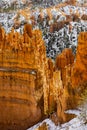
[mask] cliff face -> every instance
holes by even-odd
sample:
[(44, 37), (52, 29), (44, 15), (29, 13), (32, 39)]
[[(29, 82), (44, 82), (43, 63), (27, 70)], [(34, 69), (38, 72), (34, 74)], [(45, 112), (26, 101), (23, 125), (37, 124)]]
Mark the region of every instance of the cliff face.
[(75, 64), (74, 61), (74, 57), (71, 49), (65, 49), (61, 54), (57, 56), (55, 63), (50, 59), (49, 60), (46, 56), (46, 49), (44, 43), (42, 39), (42, 35), (41, 31), (37, 30), (32, 30), (32, 29), (31, 25), (27, 24), (24, 28), (24, 33), (20, 34), (12, 29), (12, 30), (9, 34), (5, 34), (5, 32), (0, 26), (0, 92), (0, 127), (1, 129), (5, 129), (9, 128), (13, 130), (18, 129), (25, 129), (39, 121), (42, 117), (43, 113), (48, 115), (52, 113), (56, 110), (57, 110), (57, 116), (60, 119), (65, 121), (65, 118), (64, 111), (72, 105), (74, 104), (73, 100), (76, 96), (73, 96), (72, 86), (71, 85), (79, 83), (77, 81), (81, 80), (81, 78), (79, 78), (79, 72), (77, 77), (74, 76), (78, 69), (82, 72), (83, 80), (87, 80), (86, 76), (87, 72), (86, 65), (86, 59), (85, 59), (87, 54), (86, 51), (87, 51), (85, 46), (86, 44), (87, 34), (85, 33), (81, 33), (79, 37), (78, 44), (76, 59)]
[(42, 78), (44, 75), (44, 70), (46, 62), (45, 48), (44, 43), (41, 36), (41, 32), (38, 30), (32, 31), (30, 25), (26, 25), (24, 29), (24, 31), (23, 35), (18, 34), (20, 33), (14, 32), (14, 28), (9, 34), (6, 35), (3, 30), (4, 29), (0, 28), (0, 92), (0, 116), (1, 114), (0, 118), (0, 128), (3, 129), (7, 129), (11, 128), (12, 130), (15, 129), (25, 129), (30, 126), (34, 124), (41, 119), (41, 110), (38, 104), (43, 92), (41, 91), (40, 95), (37, 94), (43, 86), (44, 77), (42, 80)]
[(87, 82), (87, 32), (81, 32), (78, 38), (78, 44), (76, 56), (76, 60), (74, 64), (73, 71), (72, 82), (73, 86), (78, 86), (86, 82)]

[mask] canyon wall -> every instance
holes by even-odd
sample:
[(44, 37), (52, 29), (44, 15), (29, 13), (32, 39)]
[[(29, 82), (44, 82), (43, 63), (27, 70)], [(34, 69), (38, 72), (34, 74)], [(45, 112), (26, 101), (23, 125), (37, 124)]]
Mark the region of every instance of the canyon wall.
[[(32, 29), (30, 25), (26, 25), (24, 29), (24, 31), (23, 35), (21, 35), (13, 29), (12, 30), (9, 34), (5, 34), (4, 30), (0, 27), (0, 116), (0, 128), (3, 129), (9, 129), (9, 128), (18, 130), (21, 129), (25, 129), (39, 121), (41, 117), (41, 110), (39, 106), (38, 107), (38, 103), (43, 93), (43, 86), (44, 78), (45, 70), (44, 70), (46, 62), (46, 58), (44, 42), (42, 39), (41, 32), (38, 30), (32, 31)], [(40, 91), (42, 92), (38, 94), (39, 90)]]
[[(13, 28), (12, 29), (10, 33), (6, 34), (3, 28), (1, 26), (0, 29), (0, 116), (0, 128), (4, 130), (10, 129), (15, 130), (19, 129), (24, 130), (39, 121), (41, 120), (44, 115), (44, 114), (49, 115), (55, 111), (57, 110), (57, 113), (58, 119), (65, 120), (64, 111), (72, 105), (74, 104), (73, 99), (75, 99), (74, 91), (72, 86), (74, 86), (79, 83), (77, 82), (79, 81), (83, 82), (81, 81), (87, 80), (86, 73), (87, 75), (86, 63), (86, 59), (87, 51), (86, 47), (87, 41), (86, 42), (87, 37), (87, 33), (81, 33), (78, 39), (78, 45), (76, 57), (76, 59), (74, 62), (74, 56), (71, 49), (65, 49), (61, 54), (57, 56), (55, 63), (51, 59), (46, 57), (46, 48), (44, 44), (44, 42), (42, 38), (42, 34), (40, 30), (32, 30), (32, 29), (31, 25), (27, 24), (26, 24), (24, 28), (24, 33), (22, 34), (17, 33), (19, 32), (15, 32)], [(80, 70), (82, 74), (82, 79), (79, 74)], [(76, 71), (78, 75), (76, 77)]]
[(81, 85), (86, 83), (87, 81), (87, 32), (81, 32), (79, 36), (78, 37), (78, 44), (77, 48), (76, 59), (73, 67), (72, 80), (72, 84), (74, 87), (78, 87), (81, 86)]

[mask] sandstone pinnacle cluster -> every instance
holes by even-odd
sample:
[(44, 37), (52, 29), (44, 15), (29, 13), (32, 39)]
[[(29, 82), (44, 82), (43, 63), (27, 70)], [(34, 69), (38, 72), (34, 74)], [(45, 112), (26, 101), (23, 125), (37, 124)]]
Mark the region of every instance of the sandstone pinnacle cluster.
[(78, 38), (78, 43), (77, 50), (76, 59), (75, 63), (73, 67), (73, 71), (72, 82), (73, 86), (78, 86), (80, 84), (87, 82), (87, 32), (81, 32)]
[[(10, 128), (10, 129), (15, 130), (19, 129), (24, 130), (39, 121), (43, 116), (43, 114), (49, 115), (50, 114), (57, 109), (57, 113), (58, 117), (63, 116), (65, 121), (63, 110), (67, 109), (67, 101), (68, 99), (73, 97), (73, 94), (69, 95), (69, 93), (67, 89), (69, 89), (68, 85), (70, 85), (70, 87), (75, 88), (72, 86), (79, 86), (80, 81), (82, 83), (87, 81), (87, 76), (86, 78), (87, 70), (87, 66), (86, 68), (87, 63), (86, 59), (87, 53), (87, 48), (86, 50), (87, 42), (87, 34), (86, 32), (82, 32), (79, 36), (78, 41), (78, 45), (77, 50), (76, 59), (75, 59), (71, 49), (66, 49), (61, 53), (63, 54), (58, 55), (55, 62), (51, 60), (52, 59), (46, 57), (46, 48), (44, 42), (42, 38), (42, 34), (40, 30), (32, 30), (32, 29), (31, 25), (27, 24), (26, 24), (24, 28), (24, 30), (23, 34), (19, 34), (18, 32), (15, 32), (13, 28), (11, 32), (7, 34), (6, 34), (4, 30), (1, 26), (0, 29), (0, 129), (6, 130)], [(62, 109), (60, 109), (60, 102), (62, 106)], [(81, 73), (82, 79), (79, 74), (79, 73)]]

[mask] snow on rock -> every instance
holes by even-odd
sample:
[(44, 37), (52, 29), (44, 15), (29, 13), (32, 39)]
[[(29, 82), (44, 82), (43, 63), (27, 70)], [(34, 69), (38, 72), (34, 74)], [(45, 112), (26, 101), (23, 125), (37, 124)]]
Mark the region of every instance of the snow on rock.
[(43, 121), (39, 123), (28, 129), (26, 130), (36, 130), (36, 128), (37, 128), (43, 124), (45, 121), (48, 127), (48, 130), (87, 130), (87, 124), (86, 123), (87, 119), (87, 115), (83, 116), (83, 115), (86, 111), (87, 114), (87, 105), (85, 105), (81, 108), (85, 107), (83, 108), (85, 108), (84, 112), (82, 109), (80, 111), (79, 109), (75, 110), (69, 110), (64, 113), (74, 114), (77, 115), (76, 118), (73, 119), (66, 123), (56, 126), (50, 119), (46, 119)]
[(14, 23), (13, 18), (14, 20), (15, 13), (14, 12), (12, 13), (0, 13), (0, 23), (4, 28), (6, 31), (7, 32), (9, 32), (11, 29)]
[[(52, 16), (52, 19), (49, 19), (47, 12), (48, 12), (46, 8), (41, 10), (39, 7), (35, 8), (32, 12), (32, 14), (28, 15), (28, 10), (27, 12), (23, 12), (27, 15), (27, 20), (19, 11), (19, 17), (18, 19), (20, 24), (19, 25), (16, 29), (16, 31), (21, 32), (22, 32), (23, 28), (23, 25), (27, 22), (32, 24), (32, 19), (31, 21), (30, 17), (34, 16), (35, 19), (33, 27), (35, 29), (39, 28), (38, 29), (42, 30), (43, 34), (43, 37), (45, 41), (47, 56), (53, 58), (51, 59), (55, 59), (58, 54), (65, 48), (72, 48), (74, 54), (76, 49), (77, 43), (77, 38), (78, 34), (82, 31), (87, 31), (87, 21), (85, 21), (81, 20), (81, 16), (84, 14), (87, 14), (87, 7), (75, 6), (70, 5), (66, 5), (64, 6), (59, 7), (53, 6), (54, 7), (50, 8), (50, 12)], [(14, 25), (14, 20), (17, 13), (18, 15), (18, 13), (15, 9), (15, 11), (11, 11), (10, 13), (0, 13), (0, 24), (5, 28), (6, 32), (9, 32)], [(66, 21), (67, 19), (67, 15), (73, 16), (73, 14), (78, 14), (76, 15), (80, 18), (79, 19), (78, 21), (70, 21), (68, 25), (64, 24), (64, 26), (60, 29), (57, 30), (52, 33), (50, 32), (50, 28), (51, 24), (56, 23), (54, 22), (59, 22)], [(42, 13), (43, 19), (43, 21), (40, 20), (40, 13)], [(10, 4), (13, 0), (8, 0), (6, 1)], [(69, 30), (70, 26), (72, 27), (70, 32), (70, 30)]]
[(69, 25), (65, 25), (65, 27), (58, 31), (53, 32), (55, 33), (51, 33), (49, 32), (44, 35), (44, 38), (45, 42), (47, 49), (46, 47), (47, 51), (47, 56), (52, 58), (53, 59), (60, 53), (61, 53), (64, 48), (72, 48), (74, 54), (75, 52), (75, 51), (77, 44), (77, 40), (78, 34), (82, 31), (87, 31), (87, 22), (71, 22), (72, 28), (71, 32), (69, 32)]
[(72, 114), (74, 114), (78, 116), (81, 114), (81, 110), (77, 109), (78, 110), (69, 110), (65, 111), (65, 113)]
[(27, 3), (31, 2), (31, 0), (0, 0), (0, 7), (4, 9), (14, 6), (17, 8), (21, 8), (22, 7)]

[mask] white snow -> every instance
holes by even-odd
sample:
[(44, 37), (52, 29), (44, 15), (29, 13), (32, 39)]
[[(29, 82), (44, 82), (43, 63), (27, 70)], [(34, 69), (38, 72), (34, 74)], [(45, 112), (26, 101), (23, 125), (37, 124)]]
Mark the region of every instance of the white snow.
[(39, 123), (36, 125), (26, 130), (36, 130), (36, 128), (37, 128), (43, 124), (45, 121), (48, 127), (48, 130), (87, 130), (87, 124), (85, 125), (84, 117), (81, 121), (80, 117), (82, 112), (78, 110), (69, 110), (65, 113), (76, 114), (77, 116), (77, 117), (73, 119), (68, 122), (61, 125), (56, 126), (50, 119), (46, 119), (40, 123)]
[(39, 123), (28, 129), (26, 130), (36, 130), (36, 128), (37, 128), (43, 124), (45, 121), (48, 127), (48, 130), (87, 130), (87, 101), (86, 99), (84, 103), (81, 103), (83, 104), (77, 107), (79, 108), (72, 110), (68, 110), (64, 112), (70, 114), (74, 114), (77, 116), (71, 120), (70, 121), (60, 125), (56, 126), (50, 119), (46, 119), (43, 121)]

